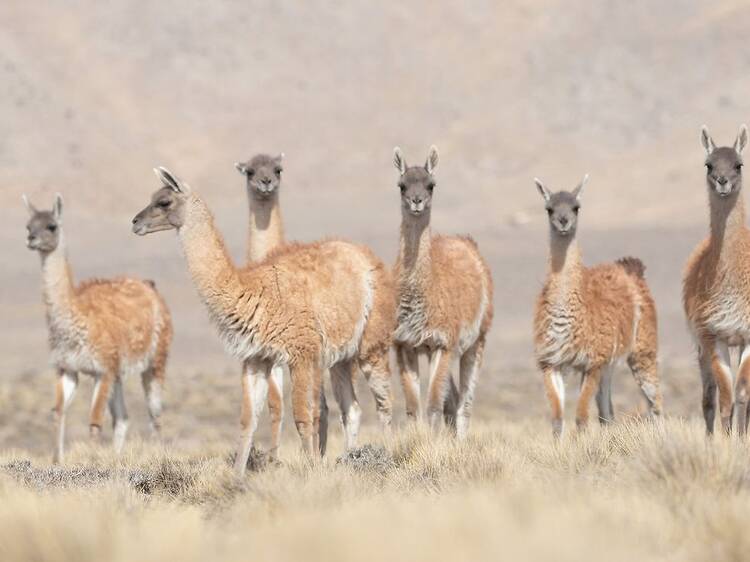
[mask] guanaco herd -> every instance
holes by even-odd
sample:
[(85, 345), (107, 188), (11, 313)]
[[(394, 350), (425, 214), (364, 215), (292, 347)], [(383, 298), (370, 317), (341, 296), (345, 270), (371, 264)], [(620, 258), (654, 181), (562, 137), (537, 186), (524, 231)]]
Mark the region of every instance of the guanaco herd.
[[(271, 420), (270, 455), (277, 456), (283, 418), (283, 373), (289, 373), (294, 421), (305, 452), (325, 454), (328, 412), (323, 382), (326, 371), (339, 409), (347, 450), (356, 446), (361, 414), (352, 378), (361, 371), (370, 387), (384, 432), (390, 428), (392, 416), (389, 352), (394, 349), (405, 398), (408, 419), (422, 420), (424, 403), (428, 423), (435, 431), (445, 424), (461, 439), (467, 435), (476, 384), (493, 315), (493, 286), (490, 271), (471, 237), (433, 235), (430, 225), (438, 152), (433, 145), (424, 165), (409, 166), (399, 147), (393, 152), (401, 199), (400, 247), (392, 271), (366, 247), (335, 238), (307, 244), (285, 242), (279, 199), (283, 156), (258, 155), (234, 166), (245, 178), (249, 203), (249, 236), (246, 266), (235, 266), (206, 203), (187, 183), (163, 167), (154, 170), (161, 184), (149, 203), (133, 220), (132, 231), (140, 236), (164, 230), (176, 230), (194, 284), (227, 352), (242, 364), (241, 434), (233, 468), (243, 475), (262, 411), (267, 401)], [(582, 375), (575, 420), (579, 428), (586, 426), (591, 398), (595, 395), (601, 423), (612, 422), (611, 380), (614, 364), (625, 359), (654, 417), (662, 414), (662, 398), (657, 370), (657, 314), (640, 259), (629, 257), (594, 267), (584, 267), (575, 235), (586, 177), (574, 190), (553, 192), (535, 178), (549, 218), (550, 243), (547, 278), (536, 303), (534, 322), (535, 354), (552, 412), (553, 434), (562, 435), (566, 373)], [(66, 413), (82, 373), (94, 376), (95, 384), (90, 414), (90, 434), (99, 437), (107, 403), (112, 417), (115, 450), (122, 449), (128, 425), (122, 382), (129, 373), (141, 376), (153, 433), (159, 435), (166, 362), (173, 331), (168, 307), (152, 282), (126, 278), (87, 281), (75, 286), (67, 257), (62, 218), (63, 202), (58, 193), (51, 211), (39, 211), (24, 197), (29, 214), (27, 246), (41, 255), (43, 291), (52, 363), (57, 370), (55, 462), (63, 461)], [(742, 154), (749, 136), (743, 124), (733, 147), (717, 147), (704, 126), (702, 130), (710, 213), (710, 234), (689, 257), (683, 281), (683, 306), (697, 347), (703, 387), (703, 411), (708, 434), (713, 432), (717, 395), (722, 428), (731, 433), (734, 412), (738, 433), (746, 433), (750, 403), (750, 240), (742, 197)], [(430, 366), (426, 398), (420, 396), (419, 356)], [(733, 383), (729, 348), (739, 347), (738, 375)], [(450, 373), (454, 358), (460, 366), (456, 382)]]

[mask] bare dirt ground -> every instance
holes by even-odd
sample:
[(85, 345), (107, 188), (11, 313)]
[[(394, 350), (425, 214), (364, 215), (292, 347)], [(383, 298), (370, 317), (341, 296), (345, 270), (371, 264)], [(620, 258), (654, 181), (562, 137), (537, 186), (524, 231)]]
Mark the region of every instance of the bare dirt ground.
[[(17, 485), (25, 466), (6, 469), (0, 487), (0, 546), (16, 532), (34, 536), (34, 526), (8, 526), (18, 507), (28, 519), (61, 505), (83, 514), (98, 497), (110, 506), (86, 515), (93, 528), (111, 518), (113, 533), (92, 548), (94, 533), (63, 544), (49, 538), (75, 525), (55, 519), (41, 551), (2, 551), (18, 560), (60, 545), (61, 559), (82, 560), (81, 552), (132, 560), (126, 533), (164, 524), (179, 512), (181, 536), (211, 526), (194, 552), (209, 552), (225, 538), (229, 558), (264, 531), (295, 554), (287, 533), (298, 532), (322, 549), (328, 535), (310, 532), (328, 517), (349, 530), (345, 517), (360, 517), (375, 529), (396, 510), (395, 523), (415, 520), (438, 501), (435, 518), (419, 522), (400, 555), (412, 559), (443, 550), (424, 548), (437, 529), (459, 528), (474, 537), (507, 526), (492, 545), (479, 539), (469, 551), (497, 554), (513, 531), (529, 544), (571, 538), (556, 554), (574, 560), (592, 558), (609, 540), (648, 552), (652, 559), (737, 559), (747, 544), (734, 529), (744, 515), (747, 449), (719, 445), (701, 457), (698, 376), (680, 304), (681, 270), (690, 251), (708, 229), (699, 129), (706, 122), (720, 144), (729, 144), (750, 113), (750, 57), (746, 43), (750, 6), (738, 0), (707, 3), (695, 0), (646, 1), (428, 2), (380, 3), (325, 1), (307, 3), (166, 1), (161, 2), (7, 1), (0, 3), (0, 305), (0, 448), (8, 459), (44, 467), (50, 455), (53, 378), (48, 364), (38, 258), (25, 248), (23, 192), (44, 208), (58, 190), (65, 198), (64, 225), (76, 278), (125, 274), (154, 279), (174, 312), (175, 340), (168, 371), (164, 449), (140, 443), (147, 427), (138, 380), (126, 381), (134, 440), (124, 461), (84, 444), (91, 382), (85, 380), (71, 413), (70, 440), (77, 445), (72, 464), (108, 470), (102, 497), (80, 485), (39, 497), (37, 488)], [(240, 488), (223, 507), (177, 490), (145, 499), (110, 471), (143, 469), (152, 475), (174, 462), (179, 474), (208, 469), (202, 477), (235, 491), (222, 460), (232, 449), (238, 410), (238, 366), (225, 355), (194, 292), (172, 232), (139, 239), (130, 233), (130, 220), (157, 186), (151, 168), (164, 164), (188, 181), (209, 203), (236, 259), (244, 255), (246, 210), (244, 186), (232, 163), (260, 151), (286, 153), (281, 198), (288, 237), (303, 241), (338, 235), (369, 244), (389, 263), (395, 258), (400, 215), (391, 148), (400, 144), (410, 162), (421, 162), (432, 142), (441, 149), (433, 218), (435, 231), (472, 233), (491, 266), (495, 282), (496, 316), (475, 406), (481, 454), (466, 458), (481, 465), (466, 482), (463, 469), (418, 490), (401, 508), (392, 494), (402, 489), (367, 476), (366, 498), (358, 496), (359, 477), (329, 464), (309, 470), (293, 457), (297, 440), (287, 419), (284, 446), (290, 465)], [(683, 441), (654, 461), (669, 438), (648, 429), (616, 429), (602, 440), (598, 431), (558, 452), (547, 439), (547, 407), (531, 355), (531, 316), (545, 272), (547, 224), (532, 178), (537, 175), (554, 188), (570, 188), (587, 172), (592, 176), (584, 194), (579, 240), (589, 264), (630, 254), (643, 258), (659, 311), (660, 355), (669, 428)], [(615, 406), (621, 421), (637, 414), (641, 406), (628, 372), (621, 370), (615, 384)], [(386, 444), (442, 460), (469, 453), (453, 444), (430, 445), (417, 440), (415, 446)], [(689, 522), (674, 498), (694, 493), (686, 512), (730, 514), (708, 530), (696, 531), (707, 516)], [(182, 552), (176, 535), (161, 547), (151, 534), (143, 548), (153, 560)], [(365, 414), (364, 442), (379, 442), (369, 392), (360, 387)], [(382, 534), (360, 531), (358, 553), (378, 552)], [(488, 517), (471, 529), (461, 516), (475, 508)], [(394, 376), (398, 425), (403, 421), (400, 389)], [(704, 538), (721, 547), (710, 553), (695, 546)], [(259, 525), (246, 537), (235, 518)], [(674, 479), (653, 468), (653, 461), (679, 473)], [(302, 493), (302, 513), (294, 514), (292, 496)], [(216, 529), (229, 518), (235, 521), (225, 536)], [(422, 479), (437, 468), (416, 463)], [(258, 553), (282, 555), (267, 542)], [(131, 508), (144, 518), (136, 523), (128, 519)], [(623, 499), (641, 485), (640, 499)], [(671, 551), (683, 534), (692, 541)], [(465, 512), (451, 509), (471, 497)], [(287, 517), (299, 524), (284, 531)], [(707, 484), (708, 470), (720, 475)]]

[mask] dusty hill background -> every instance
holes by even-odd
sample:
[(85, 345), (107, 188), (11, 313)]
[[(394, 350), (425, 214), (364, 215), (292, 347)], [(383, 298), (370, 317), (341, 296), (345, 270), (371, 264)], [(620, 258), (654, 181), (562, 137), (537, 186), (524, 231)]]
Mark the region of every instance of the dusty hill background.
[(24, 247), (26, 215), (19, 198), (26, 191), (39, 206), (49, 206), (56, 190), (65, 196), (65, 226), (77, 278), (124, 273), (154, 278), (172, 307), (177, 331), (169, 374), (173, 398), (202, 373), (222, 378), (228, 393), (236, 391), (235, 365), (223, 353), (192, 288), (172, 233), (138, 239), (130, 233), (129, 222), (157, 185), (151, 167), (165, 164), (189, 181), (209, 202), (236, 257), (241, 257), (245, 241), (245, 191), (232, 163), (257, 151), (286, 152), (282, 200), (288, 235), (303, 241), (336, 234), (370, 244), (389, 262), (395, 257), (400, 213), (390, 150), (399, 143), (410, 161), (422, 161), (431, 142), (441, 149), (434, 219), (437, 231), (473, 233), (492, 266), (496, 284), (497, 312), (478, 404), (489, 407), (505, 385), (526, 385), (503, 404), (510, 408), (528, 393), (543, 401), (529, 354), (532, 302), (544, 276), (547, 225), (531, 177), (540, 176), (556, 188), (570, 187), (587, 171), (592, 177), (584, 197), (581, 240), (588, 263), (630, 254), (644, 258), (659, 307), (663, 363), (675, 409), (696, 407), (697, 380), (679, 301), (680, 270), (688, 253), (705, 231), (706, 215), (698, 127), (707, 122), (719, 144), (733, 141), (738, 124), (749, 119), (750, 56), (744, 35), (750, 24), (750, 6), (741, 1), (595, 2), (572, 1), (439, 3), (421, 1), (386, 4), (334, 1), (309, 3), (164, 1), (158, 2), (8, 1), (0, 3), (0, 242), (2, 251), (0, 369), (5, 399), (17, 403), (20, 384), (43, 389), (51, 403), (48, 369), (38, 258)]

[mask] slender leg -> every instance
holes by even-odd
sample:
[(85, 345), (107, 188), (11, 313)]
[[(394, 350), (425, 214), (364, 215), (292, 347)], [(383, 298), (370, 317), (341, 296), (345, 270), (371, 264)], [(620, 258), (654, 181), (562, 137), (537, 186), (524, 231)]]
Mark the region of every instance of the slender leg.
[(105, 405), (108, 401), (111, 387), (115, 378), (114, 371), (107, 370), (103, 375), (97, 376), (93, 394), (90, 412), (90, 435), (92, 439), (97, 440), (100, 438), (103, 422)]
[(457, 425), (457, 420), (460, 397), (458, 389), (452, 375), (449, 372), (447, 378), (448, 387), (443, 408), (443, 418), (445, 425), (452, 433), (457, 434), (458, 430)]
[(596, 392), (599, 385), (601, 374), (601, 367), (596, 367), (588, 370), (583, 376), (581, 388), (576, 411), (576, 425), (579, 430), (585, 429), (588, 422), (589, 412), (589, 407), (591, 399)]
[(722, 426), (726, 434), (731, 433), (734, 399), (734, 392), (728, 345), (724, 341), (706, 339), (704, 345), (707, 349), (710, 359), (710, 368), (716, 385), (718, 389), (719, 401), (719, 409)]
[(239, 476), (244, 475), (248, 458), (252, 448), (254, 433), (257, 427), (259, 416), (267, 397), (268, 384), (266, 378), (268, 371), (268, 365), (262, 362), (250, 360), (243, 365), (242, 384), (242, 401), (240, 425), (241, 431), (234, 467), (235, 473)]
[(449, 387), (448, 381), (452, 355), (450, 350), (437, 348), (432, 354), (430, 360), (430, 373), (428, 387), (428, 405), (427, 410), (430, 425), (434, 432), (439, 428), (444, 409), (445, 402)]
[(56, 446), (53, 455), (53, 463), (62, 463), (64, 459), (64, 448), (65, 426), (66, 413), (75, 393), (78, 382), (78, 374), (73, 372), (68, 372), (59, 370), (56, 386), (56, 400), (54, 409), (57, 428), (57, 435)]
[(563, 378), (561, 372), (551, 367), (542, 367), (546, 394), (550, 404), (552, 413), (552, 419), (553, 435), (558, 438), (562, 435), (564, 422), (563, 418), (565, 398), (565, 387)]
[(634, 353), (628, 359), (628, 364), (631, 370), (633, 376), (648, 404), (649, 408), (649, 412), (651, 416), (660, 416), (662, 412), (662, 396), (659, 379), (657, 372), (656, 352), (646, 352), (644, 353)]
[(405, 398), (407, 418), (413, 421), (418, 421), (421, 417), (421, 407), (418, 358), (416, 351), (412, 348), (405, 346), (396, 346), (396, 353), (401, 380)]
[(702, 407), (706, 428), (707, 435), (712, 435), (714, 431), (716, 408), (717, 386), (713, 373), (712, 367), (713, 347), (713, 342), (705, 342), (701, 344), (699, 352), (699, 364), (703, 390), (702, 401)]
[(141, 380), (150, 419), (150, 425), (151, 435), (156, 438), (159, 438), (161, 434), (161, 422), (163, 382), (164, 378), (155, 368), (150, 368), (142, 373)]
[(482, 334), (478, 339), (462, 356), (460, 360), (459, 383), (458, 399), (457, 403), (456, 428), (458, 438), (461, 439), (465, 437), (468, 430), (471, 414), (475, 389), (479, 371), (481, 367), (485, 343), (485, 338)]
[(125, 403), (121, 377), (117, 377), (112, 386), (112, 392), (109, 401), (109, 407), (112, 418), (113, 428), (113, 448), (118, 455), (122, 450), (127, 432), (128, 426), (128, 416)]
[(320, 396), (314, 393), (314, 379), (321, 377), (320, 368), (307, 363), (300, 363), (289, 366), (292, 383), (292, 404), (295, 423), (300, 438), (303, 451), (308, 455), (312, 455), (313, 447), (313, 428), (314, 424), (313, 401), (313, 396)]
[(352, 379), (352, 364), (348, 361), (337, 364), (330, 369), (333, 391), (339, 407), (341, 415), (341, 421), (345, 434), (345, 446), (348, 451), (356, 446), (360, 423), (361, 413), (361, 409), (357, 401)]
[(284, 411), (283, 396), (283, 385), (284, 365), (277, 364), (272, 366), (268, 382), (268, 406), (271, 423), (271, 445), (269, 455), (272, 459), (278, 458), (278, 451), (280, 443)]
[(328, 425), (329, 421), (329, 408), (327, 402), (323, 380), (321, 379), (319, 395), (319, 407), (320, 409), (317, 436), (318, 434), (318, 449), (321, 457), (325, 456), (327, 448)]
[(608, 424), (614, 422), (614, 412), (612, 402), (612, 381), (614, 369), (612, 365), (607, 365), (602, 371), (602, 376), (596, 396), (596, 401), (599, 414), (599, 420), (602, 425)]
[(376, 403), (376, 410), (378, 414), (381, 425), (384, 431), (389, 430), (392, 419), (392, 401), (390, 380), (391, 374), (387, 353), (367, 360), (360, 360), (359, 365), (361, 370), (365, 377)]
[(736, 385), (736, 405), (735, 409), (737, 416), (737, 427), (739, 435), (744, 435), (747, 433), (748, 419), (748, 408), (750, 404), (750, 347), (742, 346), (740, 352), (740, 360)]

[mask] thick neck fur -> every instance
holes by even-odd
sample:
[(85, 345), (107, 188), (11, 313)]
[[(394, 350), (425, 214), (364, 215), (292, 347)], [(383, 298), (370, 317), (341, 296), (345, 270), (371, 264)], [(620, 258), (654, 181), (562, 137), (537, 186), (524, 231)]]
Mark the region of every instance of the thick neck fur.
[(277, 191), (270, 197), (266, 199), (260, 199), (251, 193), (248, 194), (249, 204), (249, 231), (248, 236), (247, 259), (249, 263), (262, 260), (270, 251), (283, 243), (284, 239), (283, 225)]
[(64, 329), (77, 314), (72, 274), (67, 258), (64, 234), (61, 227), (57, 248), (51, 252), (41, 252), (43, 291), (44, 302), (46, 306), (47, 320), (51, 329)]
[(579, 248), (574, 234), (569, 236), (561, 236), (550, 228), (550, 252), (548, 266), (548, 289), (559, 299), (565, 300), (571, 292), (579, 290), (582, 279), (583, 267)]
[(734, 243), (739, 241), (745, 232), (745, 209), (741, 189), (739, 189), (723, 200), (713, 194), (709, 194), (710, 212), (710, 241), (712, 253), (719, 262), (731, 266), (733, 250), (738, 246)]
[(191, 276), (199, 294), (213, 316), (218, 319), (231, 314), (237, 302), (251, 288), (247, 279), (240, 280), (238, 271), (230, 257), (221, 234), (215, 228), (213, 215), (202, 200), (193, 194), (186, 202), (184, 222), (178, 231)]
[(430, 210), (426, 209), (424, 213), (418, 216), (411, 215), (407, 211), (403, 211), (402, 217), (400, 247), (399, 259), (401, 264), (401, 283), (417, 284), (427, 279), (431, 263), (430, 254), (431, 248)]

